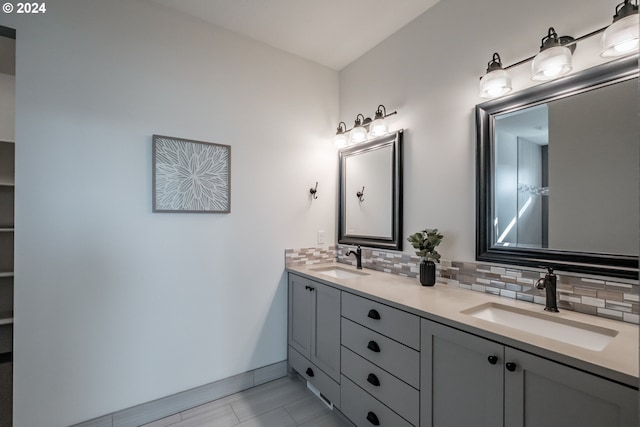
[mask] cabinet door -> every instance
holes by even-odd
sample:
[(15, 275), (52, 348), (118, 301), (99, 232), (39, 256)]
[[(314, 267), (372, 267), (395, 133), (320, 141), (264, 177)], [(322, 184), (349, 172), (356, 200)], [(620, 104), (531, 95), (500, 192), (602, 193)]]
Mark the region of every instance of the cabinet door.
[(505, 425), (509, 427), (525, 426), (529, 427), (562, 425), (564, 427), (638, 427), (638, 391), (629, 387), (526, 353), (506, 347), (505, 354), (505, 362), (516, 364), (508, 366), (505, 375)]
[(503, 425), (503, 360), (504, 346), (427, 320), (421, 319), (421, 427), (451, 427), (481, 426), (494, 427)]
[(295, 275), (289, 274), (288, 305), (288, 338), (289, 344), (301, 354), (309, 359), (311, 354), (312, 300), (312, 293), (310, 290), (309, 280)]
[(313, 302), (312, 330), (311, 361), (336, 381), (340, 382), (340, 290), (315, 282), (309, 281), (312, 288)]

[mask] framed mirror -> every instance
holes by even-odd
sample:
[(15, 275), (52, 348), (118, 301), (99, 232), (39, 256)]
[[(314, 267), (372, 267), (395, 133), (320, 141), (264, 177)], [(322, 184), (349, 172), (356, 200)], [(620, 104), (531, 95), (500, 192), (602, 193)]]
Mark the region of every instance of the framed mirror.
[(498, 99), (476, 106), (477, 148), (477, 195), (476, 258), (481, 261), (539, 267), (552, 266), (557, 270), (638, 279), (639, 169), (638, 93), (638, 57), (634, 56), (614, 61)]
[(402, 130), (352, 147), (341, 150), (339, 156), (339, 199), (338, 242), (342, 244), (358, 244), (363, 246), (397, 250), (402, 250)]

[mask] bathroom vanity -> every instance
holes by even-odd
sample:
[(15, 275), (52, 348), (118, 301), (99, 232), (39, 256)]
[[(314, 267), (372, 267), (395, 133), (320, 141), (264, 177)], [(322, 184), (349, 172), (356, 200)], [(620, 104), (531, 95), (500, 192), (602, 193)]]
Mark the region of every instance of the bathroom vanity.
[(341, 263), (289, 268), (289, 364), (357, 426), (417, 426), (471, 425), (480, 426), (562, 425), (567, 426), (638, 426), (638, 326), (568, 311), (548, 314), (538, 305), (442, 285), (422, 288), (417, 280), (371, 270), (357, 270)]

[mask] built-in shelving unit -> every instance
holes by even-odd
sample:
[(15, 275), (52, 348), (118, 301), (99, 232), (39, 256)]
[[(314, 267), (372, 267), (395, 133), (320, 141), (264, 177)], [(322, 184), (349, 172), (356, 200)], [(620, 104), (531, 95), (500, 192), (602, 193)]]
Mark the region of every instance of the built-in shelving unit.
[(12, 426), (13, 352), (14, 292), (14, 230), (15, 218), (14, 214), (15, 192), (15, 140), (14, 133), (15, 111), (15, 31), (4, 27), (0, 26), (0, 427)]

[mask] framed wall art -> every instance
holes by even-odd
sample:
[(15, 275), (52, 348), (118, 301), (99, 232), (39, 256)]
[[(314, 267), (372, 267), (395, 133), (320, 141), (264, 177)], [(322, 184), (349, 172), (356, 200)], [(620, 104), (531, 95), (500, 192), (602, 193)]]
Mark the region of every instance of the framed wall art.
[(230, 145), (225, 145), (158, 135), (153, 135), (153, 212), (164, 213), (230, 213), (230, 171), (231, 149)]

